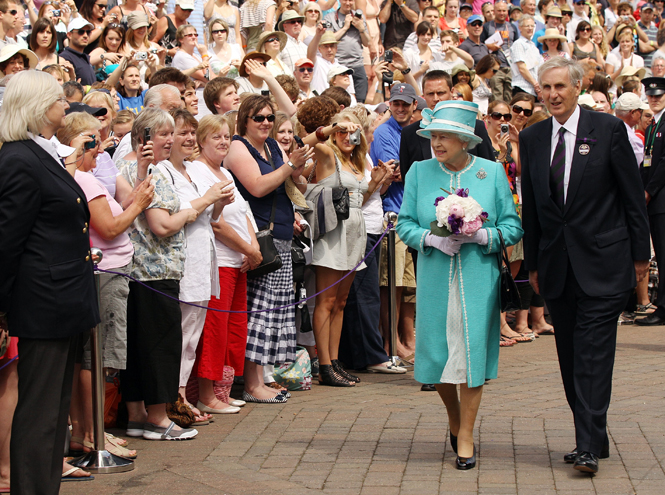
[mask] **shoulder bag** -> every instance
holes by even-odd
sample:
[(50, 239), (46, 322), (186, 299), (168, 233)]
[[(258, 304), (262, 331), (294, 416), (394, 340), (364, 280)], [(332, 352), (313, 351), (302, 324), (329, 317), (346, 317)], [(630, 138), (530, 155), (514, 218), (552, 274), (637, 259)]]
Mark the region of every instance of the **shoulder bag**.
[[(282, 267), (282, 260), (274, 244), (273, 232), (276, 209), (277, 192), (273, 191), (273, 201), (269, 223), (267, 227), (255, 233), (263, 259), (260, 265), (254, 269), (247, 272), (247, 278), (256, 278), (278, 270)], [(273, 161), (269, 151), (264, 144), (264, 148), (270, 164), (274, 171), (275, 168)]]
[[(335, 164), (338, 181), (339, 186), (330, 188), (332, 192), (332, 202), (338, 221), (349, 219), (350, 209), (350, 196), (347, 188), (342, 186), (340, 171), (338, 165), (338, 160), (335, 155)], [(308, 183), (310, 183), (315, 172), (318, 162), (316, 162), (308, 178)]]
[(501, 312), (507, 312), (521, 310), (521, 298), (515, 282), (510, 271), (510, 265), (504, 240), (501, 232), (498, 228), (497, 231), (499, 236), (500, 244), (499, 262), (500, 274)]

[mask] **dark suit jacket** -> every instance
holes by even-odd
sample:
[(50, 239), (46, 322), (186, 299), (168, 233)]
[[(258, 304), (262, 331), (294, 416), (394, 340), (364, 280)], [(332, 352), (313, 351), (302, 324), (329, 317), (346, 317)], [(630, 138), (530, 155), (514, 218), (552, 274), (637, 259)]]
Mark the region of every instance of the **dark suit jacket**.
[[(425, 160), (432, 158), (431, 151), (430, 140), (420, 136), (415, 132), (420, 129), (420, 120), (403, 128), (401, 137), (400, 148), (400, 168), (403, 182), (407, 173), (413, 162)], [(477, 120), (474, 133), (479, 137), (483, 139), (483, 141), (470, 150), (470, 154), (493, 161), (495, 161), (493, 149), (484, 122)]]
[(66, 338), (91, 329), (100, 321), (88, 232), (90, 217), (85, 195), (73, 178), (64, 168), (36, 143), (29, 140), (5, 143), (0, 151), (0, 311), (7, 313), (10, 334), (20, 338), (45, 339)]
[(665, 141), (662, 136), (657, 136), (665, 131), (665, 125), (663, 125), (663, 119), (661, 119), (655, 133), (654, 143), (653, 145), (651, 166), (646, 168), (641, 164), (641, 172), (645, 191), (651, 195), (651, 199), (648, 205), (648, 215), (665, 214), (665, 193), (661, 192), (665, 184)]
[[(594, 297), (617, 295), (636, 286), (634, 261), (650, 259), (649, 228), (644, 195), (636, 161), (623, 122), (613, 116), (581, 109), (566, 201), (562, 212), (551, 198), (549, 182), (551, 147), (552, 118), (536, 124), (519, 133), (522, 176), (523, 215), (525, 266), (527, 270), (537, 270), (541, 294), (547, 299), (559, 297), (563, 290), (569, 263), (580, 286), (587, 295)], [(585, 155), (579, 152), (580, 145), (586, 143), (591, 151)]]

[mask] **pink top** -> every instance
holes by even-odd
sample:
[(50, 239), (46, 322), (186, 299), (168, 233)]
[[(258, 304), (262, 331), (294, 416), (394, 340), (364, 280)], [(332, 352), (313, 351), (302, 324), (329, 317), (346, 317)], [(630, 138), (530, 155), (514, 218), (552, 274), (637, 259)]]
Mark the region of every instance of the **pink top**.
[[(128, 265), (132, 260), (134, 250), (128, 235), (125, 231), (110, 241), (104, 239), (90, 226), (89, 232), (92, 246), (102, 249), (103, 257), (99, 267), (103, 269), (110, 269), (122, 267)], [(108, 202), (113, 216), (117, 216), (124, 212), (122, 208), (109, 193), (97, 178), (90, 173), (76, 171), (74, 178), (85, 194), (88, 203), (94, 199), (104, 196)]]

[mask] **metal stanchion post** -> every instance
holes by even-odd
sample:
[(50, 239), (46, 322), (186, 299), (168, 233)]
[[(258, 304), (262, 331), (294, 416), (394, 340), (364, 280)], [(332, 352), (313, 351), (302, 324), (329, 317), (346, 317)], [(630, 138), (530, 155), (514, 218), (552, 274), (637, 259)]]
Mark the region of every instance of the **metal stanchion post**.
[[(105, 385), (105, 378), (103, 368), (102, 348), (101, 335), (98, 327), (94, 327), (91, 331), (92, 379), (93, 410), (94, 428), (94, 450), (70, 462), (70, 464), (93, 473), (106, 474), (130, 471), (134, 469), (133, 461), (115, 455), (105, 450), (104, 415)], [(102, 251), (96, 247), (91, 249), (93, 259), (97, 258), (95, 265), (102, 261)], [(96, 287), (99, 301), (100, 295), (100, 274), (95, 274)]]
[(387, 219), (389, 226), (387, 245), (388, 284), (389, 294), (388, 304), (389, 310), (390, 344), (390, 359), (393, 365), (399, 366), (400, 358), (396, 355), (398, 326), (397, 317), (396, 282), (396, 276), (395, 263), (396, 259), (395, 246), (396, 240), (395, 225), (397, 221), (397, 214), (393, 212), (387, 212)]

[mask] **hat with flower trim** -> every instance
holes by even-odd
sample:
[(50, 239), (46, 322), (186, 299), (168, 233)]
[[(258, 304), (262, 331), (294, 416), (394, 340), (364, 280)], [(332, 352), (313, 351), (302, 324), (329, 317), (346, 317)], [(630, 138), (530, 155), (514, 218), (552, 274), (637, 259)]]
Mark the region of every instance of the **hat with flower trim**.
[(482, 139), (475, 134), (475, 126), (479, 108), (476, 103), (458, 100), (450, 100), (438, 102), (434, 109), (426, 109), (422, 111), (422, 119), (420, 123), (421, 129), (417, 131), (417, 134), (431, 140), (431, 132), (438, 132), (463, 136), (470, 139), (469, 149), (482, 142)]

